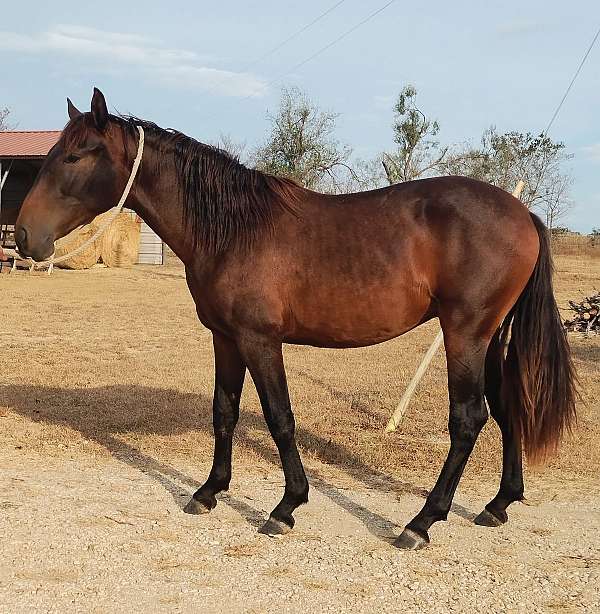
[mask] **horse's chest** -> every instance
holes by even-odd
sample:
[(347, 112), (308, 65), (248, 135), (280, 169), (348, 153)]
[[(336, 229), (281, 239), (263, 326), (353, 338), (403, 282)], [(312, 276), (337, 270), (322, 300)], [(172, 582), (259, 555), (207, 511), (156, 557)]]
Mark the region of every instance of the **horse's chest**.
[(234, 337), (244, 330), (252, 330), (256, 331), (267, 330), (272, 331), (281, 329), (283, 325), (283, 309), (280, 294), (271, 285), (258, 283), (248, 283), (245, 279), (235, 278), (231, 276), (207, 277), (192, 276), (188, 274), (188, 286), (195, 302), (197, 315), (201, 323), (209, 329)]

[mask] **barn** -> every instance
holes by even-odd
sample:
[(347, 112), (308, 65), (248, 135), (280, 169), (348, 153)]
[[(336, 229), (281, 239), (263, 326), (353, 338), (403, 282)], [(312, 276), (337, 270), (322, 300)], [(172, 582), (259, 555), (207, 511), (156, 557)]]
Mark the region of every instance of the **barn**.
[[(61, 131), (2, 131), (0, 135), (0, 245), (4, 247), (14, 247), (13, 233), (16, 220), (21, 206), (28, 192), (31, 188), (47, 154), (60, 137)], [(140, 246), (138, 264), (163, 264), (165, 251), (163, 241), (142, 221)]]

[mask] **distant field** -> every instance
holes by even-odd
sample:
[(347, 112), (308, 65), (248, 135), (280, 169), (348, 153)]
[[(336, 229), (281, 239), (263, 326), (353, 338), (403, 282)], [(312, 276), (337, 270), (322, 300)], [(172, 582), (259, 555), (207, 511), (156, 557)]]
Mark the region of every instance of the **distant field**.
[(561, 256), (575, 256), (593, 258), (600, 258), (600, 236), (596, 236), (568, 234), (554, 236), (552, 239), (553, 250), (556, 255)]
[[(212, 451), (211, 410), (213, 371), (210, 333), (198, 323), (179, 263), (174, 259), (165, 267), (140, 266), (126, 270), (96, 268), (85, 272), (57, 271), (50, 277), (23, 272), (0, 277), (5, 306), (1, 330), (3, 355), (7, 359), (2, 373), (0, 447), (20, 446), (44, 455), (65, 457), (140, 454), (165, 461), (179, 456), (198, 464), (198, 480), (204, 477)], [(285, 354), (301, 452), (309, 465), (313, 459), (338, 466), (341, 472), (360, 480), (378, 475), (392, 486), (410, 474), (418, 474), (426, 484), (438, 473), (447, 450), (447, 397), (444, 358), (440, 352), (422, 383), (401, 429), (393, 435), (383, 434), (384, 425), (438, 328), (435, 321), (401, 338), (376, 347), (352, 350), (326, 350), (303, 347), (286, 347)], [(586, 401), (579, 404), (579, 427), (547, 470), (557, 477), (597, 478), (600, 458), (600, 338), (570, 338)], [(248, 378), (245, 389), (235, 452), (235, 464), (258, 468), (278, 462), (273, 445), (264, 426), (256, 394)], [(600, 259), (559, 255), (556, 261), (556, 292), (561, 306), (600, 285)], [(500, 462), (499, 433), (491, 420), (482, 434), (466, 475), (467, 484), (490, 478), (495, 488)]]

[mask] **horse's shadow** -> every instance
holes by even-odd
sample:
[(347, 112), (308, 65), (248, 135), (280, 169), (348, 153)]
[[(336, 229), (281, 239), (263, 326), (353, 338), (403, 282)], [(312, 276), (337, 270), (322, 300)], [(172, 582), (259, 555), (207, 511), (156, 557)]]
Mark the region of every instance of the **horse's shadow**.
[[(80, 432), (85, 438), (96, 442), (106, 448), (115, 459), (137, 469), (158, 483), (169, 492), (179, 507), (183, 507), (191, 493), (183, 490), (199, 488), (199, 482), (166, 463), (149, 456), (120, 438), (120, 434), (135, 432), (144, 434), (173, 435), (199, 430), (212, 435), (211, 410), (212, 400), (202, 395), (135, 385), (122, 386), (118, 385), (83, 389), (69, 389), (24, 385), (2, 385), (2, 403), (31, 420), (66, 426)], [(310, 448), (321, 462), (340, 465), (341, 469), (370, 488), (379, 486), (392, 487), (396, 492), (412, 494), (421, 497), (427, 496), (425, 489), (373, 470), (343, 446), (331, 441), (326, 441), (311, 431), (297, 427), (297, 436), (300, 447)], [(362, 522), (373, 535), (388, 542), (398, 527), (396, 523), (362, 506), (333, 485), (316, 468), (308, 472), (311, 486)], [(248, 411), (243, 411), (236, 432), (236, 440), (270, 463), (280, 467), (275, 447), (266, 445), (255, 435), (256, 431), (267, 431), (261, 416)], [(229, 493), (220, 499), (239, 513), (250, 525), (258, 527), (264, 519), (264, 514)], [(471, 521), (475, 517), (472, 512), (455, 504), (452, 511)]]

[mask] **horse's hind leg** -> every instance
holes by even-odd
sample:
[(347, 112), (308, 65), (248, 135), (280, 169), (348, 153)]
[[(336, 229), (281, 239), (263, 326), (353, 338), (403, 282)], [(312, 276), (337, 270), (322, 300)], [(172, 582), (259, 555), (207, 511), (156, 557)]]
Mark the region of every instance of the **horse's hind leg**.
[(214, 332), (213, 339), (215, 362), (215, 384), (213, 402), (214, 453), (212, 469), (206, 482), (198, 489), (184, 509), (186, 513), (199, 514), (208, 512), (216, 506), (216, 494), (228, 489), (231, 477), (232, 442), (234, 430), (239, 417), (239, 407), (246, 367), (234, 342)]
[(422, 510), (411, 520), (394, 544), (402, 549), (418, 549), (429, 543), (428, 530), (434, 522), (446, 519), (459, 481), (480, 431), (486, 422), (488, 415), (484, 400), (484, 363), (490, 336), (480, 337), (479, 327), (468, 326), (472, 330), (461, 328), (461, 323), (470, 320), (464, 316), (459, 322), (442, 322), (446, 348), (450, 404), (449, 429), (451, 443), (448, 455), (436, 484), (429, 494)]
[(485, 392), (491, 415), (497, 423), (501, 431), (503, 451), (503, 463), (500, 487), (496, 496), (475, 519), (476, 524), (484, 526), (498, 526), (505, 523), (509, 519), (505, 509), (512, 503), (523, 499), (524, 490), (522, 464), (522, 450), (519, 435), (513, 431), (508, 415), (508, 410), (503, 403), (501, 393), (501, 371), (502, 351), (496, 334), (490, 346), (486, 358), (485, 381)]

